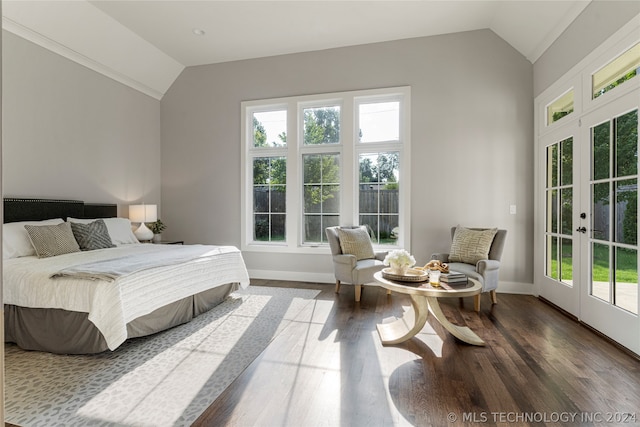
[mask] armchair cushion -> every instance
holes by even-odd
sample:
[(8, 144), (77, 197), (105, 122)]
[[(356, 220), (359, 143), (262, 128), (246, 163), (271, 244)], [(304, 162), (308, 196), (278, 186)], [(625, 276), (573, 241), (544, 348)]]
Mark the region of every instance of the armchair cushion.
[(479, 261), (488, 258), (492, 243), (497, 232), (497, 228), (481, 230), (476, 230), (458, 226), (455, 231), (449, 255), (449, 262), (460, 262), (474, 265)]
[(348, 254), (356, 256), (356, 260), (371, 259), (375, 258), (375, 254), (373, 248), (368, 232), (363, 226), (358, 228), (339, 228), (337, 229), (341, 250), (343, 254)]

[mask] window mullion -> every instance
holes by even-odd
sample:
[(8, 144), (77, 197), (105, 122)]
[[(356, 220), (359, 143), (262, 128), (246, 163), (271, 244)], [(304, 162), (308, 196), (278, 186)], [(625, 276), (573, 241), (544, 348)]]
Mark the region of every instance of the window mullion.
[(358, 194), (357, 187), (358, 180), (357, 157), (355, 151), (355, 143), (357, 136), (357, 130), (355, 124), (355, 114), (354, 97), (343, 100), (343, 125), (341, 131), (341, 154), (342, 162), (340, 182), (341, 184), (341, 201), (340, 224), (358, 224), (357, 201)]
[(300, 146), (299, 137), (300, 133), (299, 129), (298, 112), (297, 104), (294, 100), (287, 104), (287, 135), (288, 140), (287, 163), (287, 194), (286, 198), (287, 208), (286, 226), (287, 232), (286, 244), (290, 248), (294, 248), (298, 246), (300, 232), (302, 228), (300, 222), (300, 217), (296, 214), (301, 211), (301, 206), (300, 202), (301, 198), (298, 183), (301, 182), (302, 170), (299, 160), (300, 160), (299, 150)]

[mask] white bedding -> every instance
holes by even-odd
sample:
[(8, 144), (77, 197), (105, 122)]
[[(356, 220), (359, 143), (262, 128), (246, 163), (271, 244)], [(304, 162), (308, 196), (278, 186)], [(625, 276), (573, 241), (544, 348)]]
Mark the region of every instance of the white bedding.
[(163, 257), (169, 251), (176, 250), (175, 245), (135, 244), (100, 250), (73, 253), (47, 258), (26, 257), (4, 260), (3, 277), (4, 303), (23, 307), (42, 308), (56, 308), (89, 313), (89, 319), (103, 335), (109, 348), (113, 350), (127, 339), (126, 327), (127, 323), (158, 308), (186, 297), (228, 283), (239, 283), (243, 289), (249, 285), (248, 275), (240, 250), (231, 246), (212, 246), (194, 245), (199, 255), (190, 261), (138, 271), (123, 275), (114, 281), (92, 280), (67, 277), (49, 278), (60, 270), (70, 266), (146, 253), (152, 256)]

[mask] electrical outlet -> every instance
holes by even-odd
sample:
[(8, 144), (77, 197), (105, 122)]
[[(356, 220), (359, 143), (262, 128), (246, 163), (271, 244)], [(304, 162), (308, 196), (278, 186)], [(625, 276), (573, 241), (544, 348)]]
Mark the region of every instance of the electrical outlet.
[(516, 213), (516, 205), (514, 204), (512, 205), (510, 205), (510, 213), (511, 215), (515, 215)]

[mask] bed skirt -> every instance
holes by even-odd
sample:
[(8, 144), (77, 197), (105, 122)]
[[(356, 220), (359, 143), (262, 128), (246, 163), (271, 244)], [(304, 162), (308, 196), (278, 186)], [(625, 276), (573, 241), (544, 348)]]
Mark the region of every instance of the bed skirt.
[[(46, 309), (21, 307), (13, 305), (4, 305), (5, 342), (11, 342), (26, 350), (35, 350), (61, 354), (93, 354), (109, 350), (106, 341), (94, 324), (88, 320), (88, 313), (69, 311), (61, 309)], [(230, 293), (238, 289), (238, 284), (225, 284), (182, 299), (162, 307), (127, 324), (127, 338), (133, 338), (153, 334), (187, 322), (223, 302)]]

